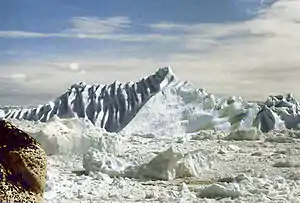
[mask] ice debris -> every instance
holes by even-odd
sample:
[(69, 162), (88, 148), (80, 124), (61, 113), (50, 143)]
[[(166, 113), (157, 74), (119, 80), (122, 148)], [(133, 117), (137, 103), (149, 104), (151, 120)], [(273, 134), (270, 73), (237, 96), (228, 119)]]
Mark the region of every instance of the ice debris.
[(100, 172), (106, 174), (110, 176), (122, 176), (123, 171), (125, 170), (128, 165), (123, 159), (116, 157), (112, 154), (109, 154), (105, 153), (93, 148), (91, 148), (83, 157), (83, 166), (85, 169), (87, 173), (94, 171)]
[(202, 188), (198, 189), (198, 193), (197, 196), (203, 198), (229, 198), (227, 197), (234, 198), (239, 198), (237, 197), (241, 196), (241, 192), (239, 192), (239, 191), (227, 188), (225, 186), (218, 184), (213, 184), (209, 186), (200, 187)]
[(84, 155), (83, 160), (83, 165), (85, 169), (88, 173), (94, 171), (96, 171), (107, 174), (111, 176), (120, 176), (134, 178), (138, 178), (142, 177), (151, 179), (156, 180), (172, 180), (177, 178), (188, 177), (199, 177), (203, 169), (210, 169), (214, 160), (214, 156), (203, 150), (194, 151), (184, 154), (181, 149), (172, 146), (166, 150), (160, 153), (147, 163), (136, 165), (126, 162), (125, 160), (110, 153), (102, 152), (96, 149), (92, 148)]
[(246, 130), (238, 129), (233, 131), (224, 139), (230, 140), (234, 140), (238, 141), (239, 140), (257, 140), (261, 139), (262, 135), (261, 131), (256, 128), (251, 128)]

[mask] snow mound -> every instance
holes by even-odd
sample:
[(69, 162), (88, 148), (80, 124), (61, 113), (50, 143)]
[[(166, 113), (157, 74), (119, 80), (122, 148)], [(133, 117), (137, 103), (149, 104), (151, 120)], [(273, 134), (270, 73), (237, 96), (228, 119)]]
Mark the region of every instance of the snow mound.
[(160, 153), (147, 163), (137, 165), (127, 162), (123, 159), (114, 155), (114, 154), (103, 151), (102, 152), (96, 149), (92, 148), (84, 155), (83, 160), (83, 165), (87, 173), (94, 172), (99, 172), (115, 177), (115, 176), (119, 177), (140, 178), (142, 177), (147, 178), (154, 180), (173, 180), (177, 178), (192, 177), (199, 177), (203, 169), (209, 169), (214, 161), (215, 157), (202, 150), (195, 151), (185, 154), (177, 147), (171, 147), (166, 150)]
[(222, 185), (218, 184), (212, 184), (212, 185), (198, 189), (198, 193), (197, 196), (203, 198), (237, 198), (242, 195), (241, 194), (240, 192), (232, 189), (229, 189)]
[(109, 154), (105, 152), (101, 152), (97, 149), (91, 148), (83, 157), (83, 168), (84, 166), (86, 172), (88, 173), (96, 171), (96, 172), (100, 172), (108, 175), (112, 177), (116, 177), (123, 176), (124, 171), (128, 165), (123, 159), (117, 157), (112, 154)]
[(171, 147), (168, 149), (160, 153), (149, 162), (140, 166), (139, 167), (137, 172), (139, 176), (141, 176), (146, 177), (151, 179), (166, 180), (171, 180), (176, 178), (176, 168), (178, 164), (178, 163), (184, 156), (184, 155), (180, 149), (175, 147)]
[[(100, 128), (96, 128), (88, 119), (81, 119), (77, 118), (67, 119), (61, 119), (57, 117), (53, 117), (48, 123), (37, 122), (23, 121), (14, 120), (13, 122), (21, 129), (25, 131), (37, 140), (41, 144), (47, 155), (60, 154), (64, 154), (77, 153), (82, 154), (88, 151), (89, 147), (94, 147), (100, 150), (104, 148), (107, 150), (116, 151), (121, 151), (114, 147), (118, 144), (121, 138), (115, 134), (106, 132), (106, 131)], [(108, 142), (109, 146), (106, 146)]]
[(228, 140), (233, 140), (237, 141), (242, 140), (260, 140), (262, 136), (262, 132), (256, 128), (249, 128), (251, 129), (246, 129), (244, 130), (238, 129), (231, 132), (230, 133), (229, 135), (224, 138)]

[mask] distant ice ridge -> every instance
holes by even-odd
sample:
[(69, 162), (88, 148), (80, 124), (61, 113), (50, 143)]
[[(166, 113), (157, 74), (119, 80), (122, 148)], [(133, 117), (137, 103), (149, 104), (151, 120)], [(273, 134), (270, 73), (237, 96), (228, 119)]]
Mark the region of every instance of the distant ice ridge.
[(46, 122), (52, 119), (55, 115), (60, 118), (71, 118), (76, 117), (88, 119), (96, 126), (104, 129), (109, 132), (119, 132), (122, 134), (137, 134), (142, 136), (171, 135), (173, 136), (197, 132), (200, 130), (214, 130), (226, 132), (237, 129), (246, 130), (256, 127), (263, 132), (268, 132), (274, 129), (280, 130), (284, 128), (298, 128), (300, 123), (300, 107), (298, 102), (291, 94), (275, 96), (269, 96), (265, 103), (248, 102), (239, 97), (234, 96), (230, 97), (217, 97), (208, 93), (202, 89), (198, 89), (188, 82), (184, 82), (177, 80), (170, 67), (160, 69), (154, 74), (142, 79), (139, 82), (122, 84), (115, 82), (109, 85), (87, 85), (83, 83), (79, 83), (74, 85), (61, 96), (52, 102), (45, 105), (41, 105), (36, 108), (6, 110), (5, 118), (12, 119), (21, 119)]
[(300, 121), (299, 105), (295, 98), (290, 94), (283, 96), (270, 96), (265, 103), (248, 102), (239, 97), (234, 96), (228, 97), (217, 97), (208, 93), (202, 89), (196, 89), (190, 82), (174, 82), (150, 100), (140, 111), (130, 124), (121, 131), (121, 133), (128, 134), (137, 134), (145, 136), (166, 135), (170, 135), (174, 136), (186, 133), (193, 133), (202, 130), (213, 130), (227, 132), (235, 130), (249, 130), (256, 127), (263, 132), (268, 132), (273, 129), (280, 130), (286, 128), (298, 128)]
[(35, 121), (48, 122), (55, 114), (60, 118), (71, 118), (76, 117), (83, 118), (87, 118), (95, 125), (105, 129), (109, 132), (118, 132), (124, 128), (135, 116), (148, 100), (167, 86), (176, 78), (169, 67), (157, 69), (156, 73), (140, 80), (139, 82), (122, 84), (117, 81), (109, 85), (87, 85), (83, 83), (78, 83), (72, 86), (61, 96), (45, 105), (40, 105), (35, 108), (11, 110), (6, 113), (5, 118), (10, 119), (22, 119)]
[(196, 89), (193, 85), (188, 82), (175, 82), (166, 88), (150, 100), (140, 111), (134, 120), (119, 133), (126, 134), (136, 134), (146, 136), (164, 135), (175, 136), (180, 136), (186, 133), (193, 133), (202, 130), (215, 130), (228, 132), (233, 129), (249, 129), (253, 126), (253, 122), (260, 107), (254, 103), (249, 103), (243, 100), (239, 97), (219, 98), (212, 95), (201, 89)]

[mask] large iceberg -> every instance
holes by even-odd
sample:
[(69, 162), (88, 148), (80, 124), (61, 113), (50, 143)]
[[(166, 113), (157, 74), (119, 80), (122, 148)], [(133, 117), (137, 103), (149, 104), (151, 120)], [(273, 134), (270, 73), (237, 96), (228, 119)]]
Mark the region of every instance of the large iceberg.
[[(78, 83), (71, 86), (66, 92), (56, 99), (44, 105), (40, 105), (37, 107), (5, 110), (5, 119), (21, 119), (45, 122), (49, 121), (52, 117), (56, 116), (60, 118), (71, 118), (75, 117), (88, 119), (93, 124), (110, 132), (119, 132), (136, 133), (139, 129), (144, 132), (148, 130), (150, 134), (162, 128), (166, 129), (170, 128), (170, 132), (175, 129), (185, 133), (192, 133), (201, 130), (215, 130), (228, 132), (234, 130), (246, 130), (256, 127), (263, 132), (268, 132), (275, 129), (280, 130), (286, 128), (293, 129), (298, 128), (300, 122), (299, 103), (291, 94), (275, 96), (269, 96), (266, 102), (248, 102), (239, 97), (217, 97), (208, 93), (202, 89), (198, 89), (188, 82), (179, 81), (173, 73), (170, 67), (165, 67), (157, 70), (154, 74), (144, 78), (134, 83), (130, 82), (123, 84), (116, 81), (109, 85), (88, 85), (84, 83)], [(126, 127), (130, 123), (131, 128)]]
[(71, 117), (87, 118), (94, 124), (106, 129), (109, 132), (117, 132), (123, 129), (135, 116), (148, 100), (163, 89), (175, 79), (174, 75), (169, 67), (161, 68), (154, 74), (142, 79), (139, 82), (122, 84), (116, 81), (112, 84), (108, 85), (88, 85), (84, 83), (78, 83), (71, 86), (66, 92), (56, 99), (44, 105), (41, 105), (35, 108), (26, 108), (8, 111), (4, 117), (8, 119), (21, 119), (46, 122), (56, 115), (60, 118), (73, 118)]

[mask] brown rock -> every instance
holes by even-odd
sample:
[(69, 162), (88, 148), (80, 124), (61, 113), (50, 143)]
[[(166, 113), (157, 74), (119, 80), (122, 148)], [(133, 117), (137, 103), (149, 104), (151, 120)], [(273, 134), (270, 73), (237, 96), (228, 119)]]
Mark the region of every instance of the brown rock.
[(46, 176), (46, 155), (44, 151), (36, 140), (26, 133), (13, 126), (9, 122), (0, 120), (0, 202), (41, 202), (45, 186)]

